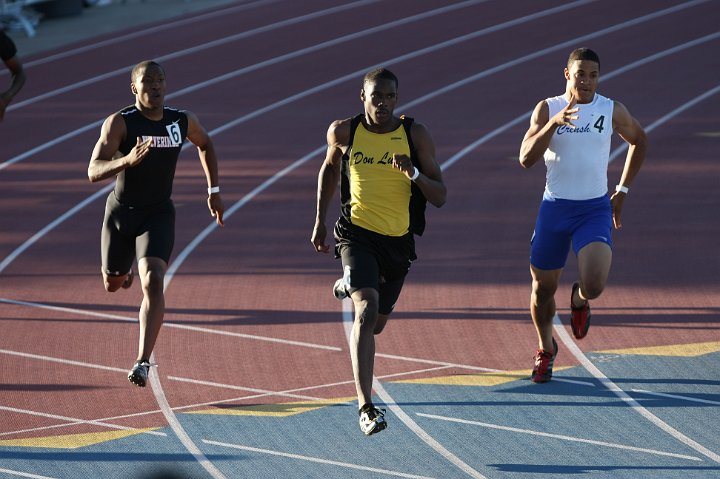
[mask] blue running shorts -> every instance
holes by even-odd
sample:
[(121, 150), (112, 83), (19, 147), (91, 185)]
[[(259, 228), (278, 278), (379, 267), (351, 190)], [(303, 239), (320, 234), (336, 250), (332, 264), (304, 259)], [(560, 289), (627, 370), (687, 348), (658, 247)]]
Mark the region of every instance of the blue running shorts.
[(565, 266), (571, 243), (576, 255), (585, 246), (594, 242), (603, 242), (612, 247), (612, 212), (609, 196), (604, 196), (587, 200), (543, 199), (540, 206), (535, 227), (531, 241), (530, 264), (538, 269), (545, 270), (561, 269)]

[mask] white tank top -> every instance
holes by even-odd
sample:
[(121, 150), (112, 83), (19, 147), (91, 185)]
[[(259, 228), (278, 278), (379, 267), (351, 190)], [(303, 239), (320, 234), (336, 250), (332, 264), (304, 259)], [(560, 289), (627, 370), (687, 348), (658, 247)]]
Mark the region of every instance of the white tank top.
[[(607, 194), (607, 173), (613, 128), (612, 120), (614, 101), (595, 93), (593, 101), (588, 104), (577, 104), (579, 118), (571, 122), (576, 126), (575, 130), (563, 124), (557, 128), (545, 153), (544, 158), (547, 169), (544, 199), (557, 199), (582, 200), (600, 197)], [(549, 117), (553, 116), (568, 104), (567, 99), (563, 95), (545, 99), (549, 109)]]

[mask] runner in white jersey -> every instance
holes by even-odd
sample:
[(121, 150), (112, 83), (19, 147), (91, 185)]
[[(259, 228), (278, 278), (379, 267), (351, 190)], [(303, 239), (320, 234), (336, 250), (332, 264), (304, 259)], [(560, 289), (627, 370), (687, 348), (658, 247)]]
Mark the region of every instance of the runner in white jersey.
[[(600, 63), (598, 55), (590, 49), (580, 47), (571, 53), (564, 71), (566, 89), (563, 95), (540, 101), (536, 106), (520, 149), (520, 164), (528, 169), (543, 158), (547, 168), (546, 184), (531, 243), (530, 267), (532, 279), (532, 287), (530, 311), (537, 333), (539, 346), (534, 358), (535, 362), (531, 378), (533, 382), (546, 382), (551, 379), (554, 360), (557, 354), (557, 344), (552, 335), (552, 322), (556, 311), (555, 294), (571, 245), (578, 261), (579, 279), (573, 284), (570, 296), (572, 334), (579, 340), (586, 335), (590, 324), (590, 300), (599, 297), (605, 287), (612, 260), (612, 229), (621, 227), (621, 210), (630, 186), (644, 161), (646, 146), (645, 131), (623, 104), (596, 94), (599, 77)], [(607, 179), (611, 136), (614, 130), (629, 145), (624, 168), (613, 194), (608, 196)]]

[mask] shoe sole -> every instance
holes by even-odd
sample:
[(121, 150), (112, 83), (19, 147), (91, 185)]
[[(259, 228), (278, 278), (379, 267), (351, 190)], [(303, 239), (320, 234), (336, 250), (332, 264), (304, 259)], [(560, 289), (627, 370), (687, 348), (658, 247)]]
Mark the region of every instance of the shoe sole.
[(147, 377), (143, 377), (140, 373), (139, 375), (136, 371), (131, 371), (128, 377), (129, 382), (138, 387), (145, 387), (147, 383)]
[(367, 432), (363, 431), (366, 436), (369, 436), (377, 433), (387, 428), (387, 422), (384, 421), (379, 423), (375, 423), (375, 427), (369, 431)]
[(146, 381), (141, 378), (142, 377), (132, 376), (128, 376), (128, 380), (134, 385), (138, 387), (145, 387), (146, 385)]

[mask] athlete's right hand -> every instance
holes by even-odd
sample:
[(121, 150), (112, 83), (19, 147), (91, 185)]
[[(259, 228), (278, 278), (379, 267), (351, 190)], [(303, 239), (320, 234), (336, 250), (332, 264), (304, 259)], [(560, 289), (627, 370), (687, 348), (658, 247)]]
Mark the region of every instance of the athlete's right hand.
[(319, 222), (316, 222), (312, 235), (311, 240), (316, 252), (329, 253), (330, 246), (324, 243), (327, 235), (327, 231), (325, 225)]
[(577, 100), (571, 93), (571, 99), (567, 106), (558, 112), (552, 119), (553, 122), (559, 126), (565, 125), (571, 128), (576, 128), (576, 126), (571, 122), (578, 119), (578, 114), (579, 108), (575, 107)]
[(143, 141), (141, 137), (137, 137), (137, 141), (136, 144), (126, 157), (128, 165), (130, 167), (138, 165), (145, 158), (149, 152), (152, 141), (152, 137), (149, 137), (147, 140)]

